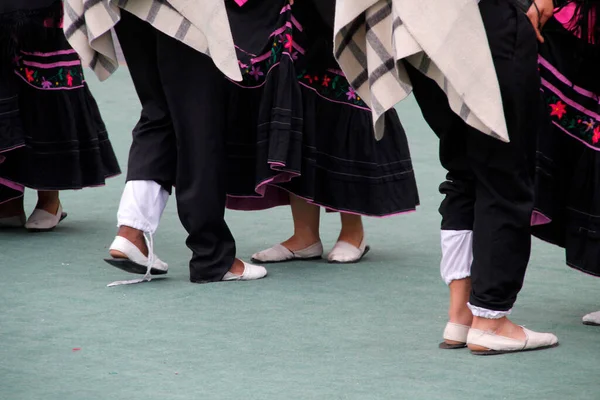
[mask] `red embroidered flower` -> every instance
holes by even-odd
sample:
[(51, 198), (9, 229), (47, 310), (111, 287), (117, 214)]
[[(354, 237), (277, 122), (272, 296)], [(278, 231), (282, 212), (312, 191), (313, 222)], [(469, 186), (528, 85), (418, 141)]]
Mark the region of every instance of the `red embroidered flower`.
[(595, 144), (598, 144), (600, 141), (600, 127), (596, 127), (594, 130), (594, 134), (592, 138), (592, 142)]
[(286, 41), (284, 45), (284, 48), (291, 52), (293, 48), (293, 40), (291, 35), (290, 34), (286, 34)]
[(329, 84), (331, 80), (332, 79), (327, 76), (324, 76), (322, 82), (322, 86), (327, 87), (329, 87)]
[(68, 72), (66, 77), (67, 81), (67, 86), (72, 87), (73, 85), (73, 78), (70, 73), (71, 72)]
[(304, 79), (307, 79), (312, 85), (313, 81), (313, 78), (309, 75), (308, 74), (304, 76)]
[(557, 116), (559, 120), (560, 119), (566, 114), (566, 105), (562, 102), (560, 100), (553, 104), (550, 105), (551, 109), (551, 116)]
[(25, 68), (26, 78), (28, 82), (30, 82), (34, 81), (34, 76), (33, 78), (34, 71), (27, 68)]

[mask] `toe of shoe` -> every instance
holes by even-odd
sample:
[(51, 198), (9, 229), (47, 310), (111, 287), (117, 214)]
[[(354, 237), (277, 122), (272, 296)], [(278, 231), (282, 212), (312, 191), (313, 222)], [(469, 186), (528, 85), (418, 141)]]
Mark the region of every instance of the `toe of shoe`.
[(536, 348), (552, 346), (558, 344), (558, 337), (551, 333), (543, 333), (528, 331), (527, 333), (528, 337), (527, 346), (529, 348)]

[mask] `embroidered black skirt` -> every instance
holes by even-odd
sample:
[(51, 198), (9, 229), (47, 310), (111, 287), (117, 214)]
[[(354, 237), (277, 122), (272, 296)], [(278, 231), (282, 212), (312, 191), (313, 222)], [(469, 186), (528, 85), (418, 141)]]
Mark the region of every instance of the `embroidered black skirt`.
[[(29, 21), (20, 21), (19, 34), (25, 35), (28, 39), (16, 42), (16, 50), (10, 60), (3, 57), (0, 80), (0, 202), (16, 197), (23, 191), (23, 186), (39, 190), (64, 190), (103, 185), (106, 178), (119, 174), (120, 169), (97, 105), (86, 84), (81, 63), (76, 53), (68, 44), (60, 26), (60, 18), (39, 19), (34, 17)], [(56, 15), (56, 10), (48, 10), (49, 15)], [(8, 24), (1, 28), (7, 30), (11, 29)], [(60, 7), (59, 1), (54, 7)]]
[(555, 19), (551, 19), (545, 29), (545, 42), (540, 49), (540, 69), (545, 108), (543, 112), (549, 122), (540, 134), (538, 141), (536, 196), (536, 207), (546, 218), (551, 223), (534, 226), (534, 234), (539, 238), (566, 249), (566, 264), (587, 273), (600, 276), (600, 82), (597, 65), (600, 60), (600, 48), (578, 38)]
[(332, 28), (333, 14), (319, 13), (310, 1), (296, 1), (292, 7), (287, 0), (265, 1), (250, 1), (240, 7), (232, 0), (226, 2), (244, 82), (232, 82), (228, 108), (231, 116), (228, 122), (228, 208), (253, 211), (288, 204), (290, 193), (330, 210), (373, 216), (387, 216), (414, 210), (419, 202), (416, 183), (406, 136), (395, 110), (386, 115), (386, 132), (381, 142), (374, 139), (371, 113), (362, 99), (350, 86), (333, 57)]

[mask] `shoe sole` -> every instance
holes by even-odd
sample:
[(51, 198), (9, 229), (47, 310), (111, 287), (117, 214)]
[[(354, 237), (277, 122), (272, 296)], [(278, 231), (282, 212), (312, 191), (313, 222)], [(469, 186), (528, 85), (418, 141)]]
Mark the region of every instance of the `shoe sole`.
[(328, 261), (329, 264), (354, 264), (360, 262), (367, 254), (370, 250), (370, 246), (366, 246), (365, 249), (365, 250), (359, 258), (355, 260), (351, 261), (339, 261), (331, 260), (333, 261)]
[(528, 352), (548, 349), (558, 347), (559, 343), (557, 343), (552, 345), (540, 347), (532, 349), (516, 350), (517, 351), (509, 350), (498, 350), (476, 351), (471, 351), (471, 354), (479, 356), (489, 356), (507, 354), (515, 353)]
[(583, 324), (589, 326), (600, 326), (600, 324), (598, 323), (586, 321), (584, 321)]
[(65, 219), (67, 218), (68, 214), (65, 212), (64, 211), (61, 215), (61, 217), (56, 225), (50, 228), (43, 229), (29, 228), (25, 228), (30, 232), (35, 233), (48, 232), (53, 231), (58, 225), (61, 222)]
[[(128, 273), (143, 275), (147, 273), (147, 267), (136, 263), (130, 260), (126, 259), (117, 259), (112, 258), (103, 260), (109, 264)], [(152, 276), (153, 275), (163, 275), (167, 274), (168, 270), (167, 271), (154, 268), (151, 268), (150, 272)]]
[(445, 342), (441, 342), (439, 345), (439, 349), (450, 350), (463, 349), (467, 347), (467, 345), (466, 343), (458, 344), (449, 344)]
[(251, 262), (257, 264), (270, 264), (283, 263), (295, 261), (312, 261), (319, 260), (323, 258), (321, 254), (320, 256), (317, 256), (305, 258), (299, 258), (297, 257), (279, 261), (264, 261), (253, 258), (251, 258)]

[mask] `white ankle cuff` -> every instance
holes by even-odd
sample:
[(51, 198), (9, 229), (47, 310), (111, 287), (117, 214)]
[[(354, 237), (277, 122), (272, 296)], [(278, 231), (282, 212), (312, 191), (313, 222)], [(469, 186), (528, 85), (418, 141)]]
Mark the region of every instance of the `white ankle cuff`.
[(473, 315), (473, 316), (482, 318), (491, 319), (498, 319), (506, 317), (512, 313), (512, 309), (505, 311), (501, 311), (491, 310), (475, 306), (469, 303), (467, 304)]

